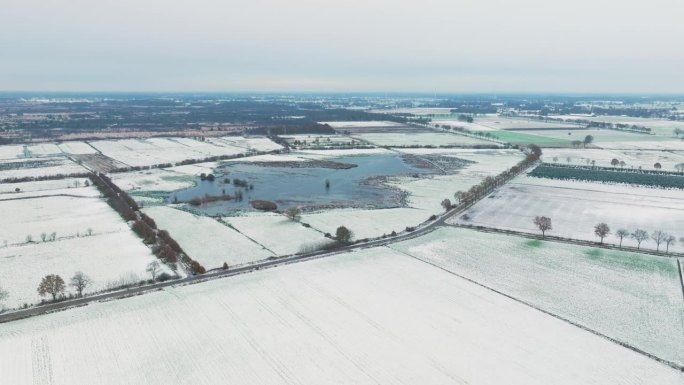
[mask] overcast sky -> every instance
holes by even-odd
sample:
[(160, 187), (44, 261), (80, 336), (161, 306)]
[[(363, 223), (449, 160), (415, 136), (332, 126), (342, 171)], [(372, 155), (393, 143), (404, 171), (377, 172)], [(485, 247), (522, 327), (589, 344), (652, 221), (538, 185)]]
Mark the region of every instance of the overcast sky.
[(684, 0), (318, 0), (0, 0), (0, 90), (113, 91), (284, 91), (557, 92), (587, 92), (684, 93)]

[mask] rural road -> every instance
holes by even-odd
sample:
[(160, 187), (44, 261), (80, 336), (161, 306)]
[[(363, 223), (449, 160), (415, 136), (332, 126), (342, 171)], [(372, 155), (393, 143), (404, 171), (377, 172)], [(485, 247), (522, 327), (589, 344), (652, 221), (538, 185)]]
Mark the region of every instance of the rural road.
[(463, 205), (446, 212), (433, 221), (426, 222), (420, 225), (412, 232), (408, 232), (394, 236), (340, 247), (333, 250), (318, 251), (314, 252), (261, 261), (250, 265), (233, 268), (226, 270), (213, 270), (201, 275), (189, 276), (185, 278), (173, 280), (115, 291), (91, 295), (85, 297), (66, 300), (8, 312), (0, 314), (0, 324), (25, 318), (86, 305), (90, 303), (123, 298), (160, 290), (166, 287), (188, 285), (213, 279), (224, 278), (282, 265), (342, 254), (354, 250), (382, 246), (418, 237), (430, 232), (437, 227), (445, 225), (448, 219), (469, 207)]

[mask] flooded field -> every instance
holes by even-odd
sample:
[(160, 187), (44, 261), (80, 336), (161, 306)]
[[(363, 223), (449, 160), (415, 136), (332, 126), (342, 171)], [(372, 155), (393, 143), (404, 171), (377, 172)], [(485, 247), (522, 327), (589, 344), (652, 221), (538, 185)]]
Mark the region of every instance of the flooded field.
[(215, 180), (198, 180), (195, 187), (174, 192), (168, 198), (169, 203), (189, 202), (194, 199), (229, 195), (232, 199), (202, 204), (195, 208), (207, 215), (228, 214), (235, 211), (253, 210), (249, 202), (253, 200), (265, 200), (275, 202), (280, 210), (292, 206), (301, 206), (305, 208), (346, 207), (388, 208), (402, 206), (402, 193), (396, 189), (389, 188), (382, 183), (384, 177), (428, 174), (434, 172), (432, 168), (406, 161), (401, 155), (388, 154), (339, 157), (326, 161), (267, 163), (236, 163), (225, 165), (215, 170)]

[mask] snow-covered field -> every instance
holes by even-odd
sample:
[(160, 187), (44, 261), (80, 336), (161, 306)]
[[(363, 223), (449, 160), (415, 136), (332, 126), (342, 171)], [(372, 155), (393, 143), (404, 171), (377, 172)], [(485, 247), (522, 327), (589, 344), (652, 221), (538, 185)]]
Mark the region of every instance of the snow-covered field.
[(639, 384), (680, 385), (684, 379), (684, 374), (660, 363), (434, 267), (384, 248), (380, 248), (181, 287), (0, 325), (0, 370), (6, 383), (14, 385), (53, 384), (260, 384), (479, 384), (483, 385), (516, 384)]
[(644, 126), (652, 129), (652, 132), (658, 135), (669, 136), (673, 136), (673, 130), (676, 128), (684, 129), (684, 122), (680, 121), (674, 121), (659, 119), (642, 118), (622, 116), (588, 116), (566, 115), (555, 115), (550, 118), (558, 118), (566, 120), (574, 120), (579, 119), (597, 122), (617, 123), (641, 126)]
[(449, 150), (427, 149), (401, 149), (402, 152), (412, 154), (440, 154), (473, 161), (474, 163), (452, 175), (439, 175), (428, 178), (418, 178), (406, 177), (392, 178), (389, 184), (405, 191), (409, 194), (407, 200), (410, 207), (422, 209), (430, 213), (437, 213), (443, 210), (440, 203), (445, 198), (453, 200), (453, 195), (458, 191), (466, 191), (472, 186), (478, 183), (488, 176), (494, 176), (511, 167), (523, 159), (522, 152), (515, 150)]
[(560, 129), (576, 127), (578, 126), (568, 123), (546, 122), (537, 120), (521, 118), (492, 115), (488, 115), (484, 116), (476, 116), (474, 123), (494, 129), (501, 130), (528, 129)]
[(496, 145), (495, 143), (461, 135), (452, 134), (441, 132), (419, 132), (415, 133), (366, 133), (354, 134), (352, 137), (366, 141), (379, 146), (453, 146)]
[(89, 171), (66, 157), (42, 157), (40, 158), (27, 158), (7, 160), (0, 161), (0, 179), (34, 177), (76, 174), (83, 174)]
[[(532, 222), (535, 216), (542, 215), (552, 218), (553, 229), (546, 234), (595, 241), (600, 240), (594, 234), (594, 227), (597, 223), (606, 222), (613, 232), (604, 240), (608, 243), (619, 244), (619, 238), (614, 237), (617, 229), (624, 228), (631, 232), (638, 228), (651, 232), (661, 230), (678, 237), (684, 236), (684, 191), (675, 189), (670, 190), (612, 184), (547, 179), (528, 177), (519, 177), (481, 201), (458, 217), (451, 218), (452, 222), (478, 225), (536, 233), (539, 231)], [(656, 249), (656, 243), (649, 239), (642, 243), (641, 248)], [(624, 238), (623, 245), (637, 246), (636, 242), (630, 238)], [(677, 244), (669, 250), (684, 251), (684, 245)], [(665, 250), (665, 245), (661, 245), (661, 250)], [(470, 218), (464, 220), (464, 214)]]
[(552, 163), (554, 158), (558, 158), (557, 163), (563, 164), (580, 165), (588, 165), (592, 160), (596, 161), (596, 166), (612, 167), (611, 163), (612, 159), (617, 159), (626, 163), (626, 168), (634, 167), (635, 168), (641, 167), (645, 169), (652, 169), (655, 163), (661, 163), (663, 170), (675, 171), (674, 165), (684, 162), (684, 154), (667, 151), (641, 150), (618, 150), (596, 149), (589, 148), (585, 149), (558, 149), (546, 148), (543, 150), (542, 161)]
[(58, 145), (59, 148), (62, 152), (70, 154), (94, 154), (98, 152), (93, 147), (88, 144), (84, 142), (74, 141), (69, 142), (64, 142)]
[[(76, 236), (77, 233), (84, 234), (88, 228), (92, 228), (94, 234), (98, 234), (124, 231), (128, 230), (128, 225), (102, 200), (94, 187), (81, 188), (90, 192), (89, 197), (55, 196), (28, 199), (6, 200), (0, 201), (0, 210), (3, 214), (0, 218), (3, 230), (0, 234), (0, 243), (16, 244), (25, 243), (28, 235), (32, 236), (34, 241), (40, 241), (40, 234), (56, 232), (58, 238)], [(43, 195), (48, 195), (51, 191)]]
[(353, 128), (357, 128), (374, 127), (374, 128), (381, 127), (394, 127), (403, 126), (403, 124), (395, 122), (387, 121), (342, 121), (338, 122), (318, 122), (321, 124), (326, 124), (330, 126), (335, 129)]
[(665, 141), (670, 139), (659, 136), (606, 129), (577, 129), (569, 130), (527, 130), (519, 132), (540, 136), (559, 139), (574, 140), (583, 140), (588, 134), (594, 137), (592, 144), (601, 147), (614, 145), (625, 142), (632, 142), (645, 143)]
[[(81, 270), (95, 280), (90, 290), (98, 290), (106, 288), (112, 282), (125, 278), (135, 281), (146, 278), (145, 266), (155, 259), (148, 248), (132, 232), (124, 221), (99, 197), (99, 193), (92, 186), (69, 189), (86, 197), (53, 196), (49, 197), (0, 201), (0, 226), (3, 230), (0, 234), (0, 283), (9, 293), (8, 306), (39, 302), (40, 298), (35, 290), (42, 277), (48, 274), (59, 274), (67, 281), (75, 271)], [(24, 194), (60, 194), (64, 189), (28, 191), (28, 186)], [(56, 241), (42, 241), (43, 232), (48, 238), (54, 231)], [(40, 184), (46, 189), (45, 182), (32, 182)], [(26, 243), (29, 234), (33, 242)], [(90, 229), (93, 235), (88, 235)]]
[(224, 262), (231, 266), (262, 260), (275, 255), (262, 246), (244, 236), (237, 231), (223, 224), (212, 218), (196, 215), (170, 207), (158, 206), (145, 208), (144, 212), (155, 220), (158, 228), (167, 230), (189, 256), (203, 265), (206, 269), (220, 268)]
[(89, 143), (105, 155), (129, 166), (145, 166), (168, 163), (175, 163), (189, 159), (202, 159), (214, 156), (227, 155), (235, 155), (252, 151), (267, 151), (280, 150), (281, 146), (264, 137), (233, 137), (207, 138), (204, 142), (188, 138), (172, 138), (125, 139), (121, 140), (102, 140)]
[[(65, 189), (71, 193), (84, 190), (83, 188), (75, 188), (75, 186), (84, 186), (87, 179), (85, 178), (65, 178), (67, 179), (48, 180), (31, 182), (9, 183), (4, 183), (0, 184), (0, 195), (4, 199), (19, 196), (14, 190), (19, 189), (20, 193), (18, 194), (29, 192), (45, 192), (46, 195), (55, 194), (50, 190), (65, 190)], [(94, 189), (86, 189), (88, 190), (100, 194)], [(80, 196), (85, 194), (79, 193)]]
[(300, 223), (292, 221), (283, 215), (268, 213), (251, 213), (250, 215), (234, 217), (228, 217), (222, 218), (228, 223), (245, 236), (253, 240), (263, 246), (277, 255), (285, 255), (294, 254), (302, 251), (306, 251), (308, 247), (315, 247), (325, 243), (330, 243), (329, 239), (324, 237), (322, 233), (314, 229), (305, 227)]
[[(147, 170), (112, 174), (112, 179), (115, 184), (122, 189), (129, 192), (142, 192), (159, 191), (168, 192), (191, 187), (195, 184), (192, 176), (162, 169)], [(181, 167), (189, 167), (187, 166), (178, 166)]]
[(314, 228), (324, 233), (335, 234), (337, 227), (344, 226), (350, 229), (354, 234), (354, 239), (372, 238), (379, 237), (385, 234), (390, 235), (394, 230), (398, 233), (404, 231), (407, 226), (415, 226), (427, 220), (433, 214), (438, 210), (432, 212), (425, 210), (410, 208), (393, 208), (391, 209), (365, 210), (355, 209), (346, 209), (328, 210), (310, 214), (306, 214), (302, 216), (302, 222), (308, 223)]
[[(684, 365), (684, 302), (675, 259), (565, 244), (531, 240), (517, 237), (452, 228), (442, 228), (424, 237), (393, 245), (393, 248), (430, 262), (518, 299), (667, 360)], [(582, 348), (584, 354), (590, 354), (589, 349)], [(538, 329), (542, 334), (549, 331)]]

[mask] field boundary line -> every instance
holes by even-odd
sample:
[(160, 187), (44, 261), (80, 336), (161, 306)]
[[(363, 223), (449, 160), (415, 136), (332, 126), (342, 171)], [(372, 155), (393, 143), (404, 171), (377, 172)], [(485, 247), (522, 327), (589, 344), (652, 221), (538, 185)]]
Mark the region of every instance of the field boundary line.
[(673, 368), (684, 373), (684, 366), (675, 362), (664, 359), (646, 351), (592, 329), (579, 323), (538, 307), (530, 303), (498, 290), (448, 269), (444, 267), (440, 266), (433, 262), (420, 258), (399, 250), (390, 247), (391, 249), (409, 257), (417, 260), (474, 284), (519, 303), (545, 314), (600, 337), (642, 355)]
[(683, 300), (684, 300), (684, 281), (683, 276), (682, 267), (680, 259), (677, 259), (678, 272), (679, 276), (680, 283), (681, 287)]
[(527, 232), (484, 226), (459, 223), (445, 223), (446, 226), (458, 228), (462, 228), (487, 233), (496, 233), (500, 234), (544, 241), (564, 243), (587, 247), (597, 248), (617, 251), (637, 253), (665, 258), (681, 258), (684, 253), (666, 252), (649, 249), (639, 249), (632, 246), (626, 246), (620, 247), (613, 244), (605, 243), (602, 244), (597, 242), (550, 235), (541, 236), (537, 234)]

